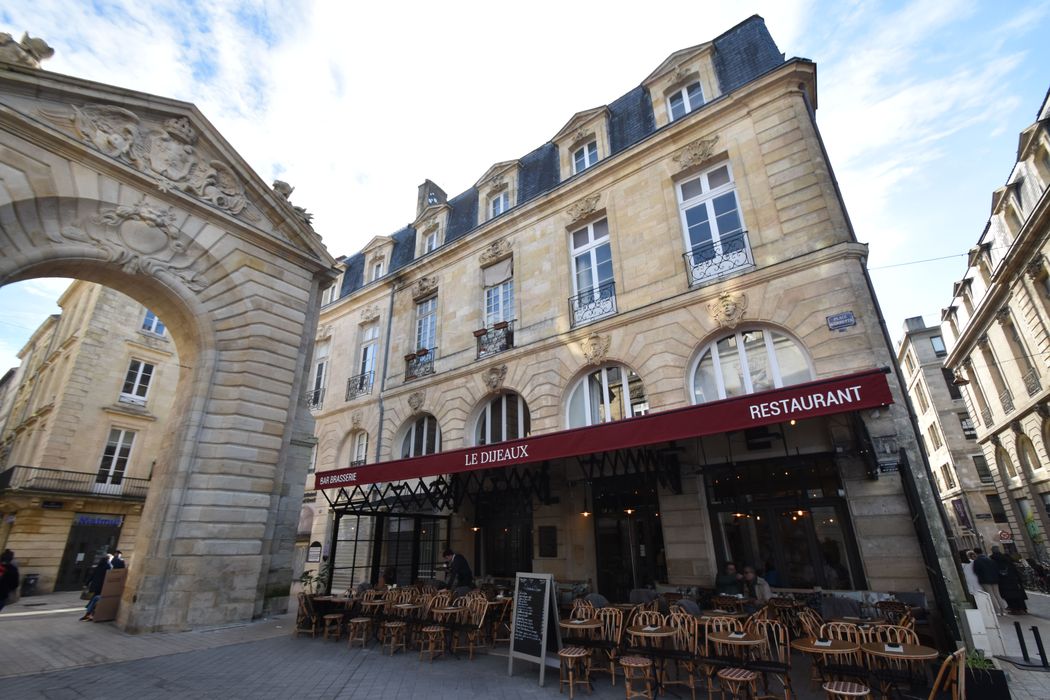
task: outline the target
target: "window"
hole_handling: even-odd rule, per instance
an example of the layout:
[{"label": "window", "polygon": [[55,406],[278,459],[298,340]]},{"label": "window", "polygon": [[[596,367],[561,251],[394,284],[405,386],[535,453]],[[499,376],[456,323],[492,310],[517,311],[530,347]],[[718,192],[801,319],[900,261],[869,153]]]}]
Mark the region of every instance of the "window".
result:
[{"label": "window", "polygon": [[384,273],[384,265],[383,261],[375,261],[372,266],[371,281],[375,281],[382,277]]},{"label": "window", "polygon": [[490,327],[497,322],[513,320],[514,316],[514,289],[513,278],[499,284],[485,288],[485,326]]},{"label": "window", "polygon": [[945,490],[949,490],[955,488],[956,484],[953,471],[950,465],[946,464],[941,466],[941,472],[943,479]]},{"label": "window", "polygon": [[334,284],[322,290],[321,301],[322,306],[329,304],[336,300],[337,294],[337,286]]},{"label": "window", "polygon": [[921,413],[926,413],[929,408],[929,402],[921,379],[915,384],[915,394],[921,410]]},{"label": "window", "polygon": [[103,454],[96,479],[96,485],[119,485],[122,481],[128,466],[128,462],[135,436],[135,431],[112,428]]},{"label": "window", "polygon": [[438,230],[433,230],[425,233],[424,241],[423,254],[434,251],[438,246]]},{"label": "window", "polygon": [[368,434],[362,431],[356,434],[354,442],[354,449],[350,466],[359,466],[365,464],[367,460],[368,440]]},{"label": "window", "polygon": [[708,346],[701,354],[692,375],[694,403],[702,403],[805,382],[813,378],[809,363],[802,349],[788,336],[766,329],[744,329],[722,338]]},{"label": "window", "polygon": [[931,423],[928,428],[928,432],[933,450],[939,449],[944,445],[938,428],[937,427],[936,423]]},{"label": "window", "polygon": [[574,428],[619,420],[648,413],[649,408],[642,381],[634,371],[626,367],[618,365],[610,365],[591,372],[579,380],[570,392],[568,404],[568,427]]},{"label": "window", "polygon": [[959,413],[958,416],[964,437],[969,440],[976,440],[977,434],[972,420],[967,413]]},{"label": "window", "polygon": [[440,451],[440,435],[436,419],[431,414],[423,414],[413,421],[409,426],[402,440],[401,457],[404,458],[421,456],[435,453]]},{"label": "window", "polygon": [[316,361],[314,372],[312,388],[308,396],[308,405],[312,408],[320,408],[323,403],[326,377],[327,358]]},{"label": "window", "polygon": [[598,159],[597,145],[596,141],[592,141],[576,150],[573,154],[574,173],[579,173],[594,165]]},{"label": "window", "polygon": [[507,211],[510,207],[510,197],[508,191],[503,191],[490,198],[490,218],[494,218]]},{"label": "window", "polygon": [[138,360],[133,358],[129,365],[119,400],[126,402],[144,404],[148,391],[154,370],[154,365]]},{"label": "window", "polygon": [[691,270],[691,283],[701,282],[753,264],[741,217],[731,168],[728,163],[723,163],[679,184],[676,189],[678,198],[688,260]]},{"label": "window", "polygon": [[361,339],[360,362],[359,369],[361,375],[374,373],[375,365],[377,346],[377,342],[379,331],[378,322],[372,322],[361,326]]},{"label": "window", "polygon": [[574,325],[615,312],[614,277],[607,219],[603,219],[587,225],[571,234],[571,242],[573,261],[573,282],[575,297],[573,308],[574,316]]},{"label": "window", "polygon": [[941,367],[941,371],[951,399],[956,400],[962,400],[962,395],[959,386],[956,385],[953,373],[945,367]]},{"label": "window", "polygon": [[475,445],[483,445],[522,438],[531,434],[531,423],[529,411],[523,397],[514,393],[506,393],[496,397],[487,403],[478,417],[475,428]]},{"label": "window", "polygon": [[907,372],[909,377],[915,373],[915,362],[912,355],[910,350],[905,353],[904,359]]},{"label": "window", "polygon": [[932,346],[937,356],[943,356],[947,354],[944,342],[941,335],[931,336],[930,341]]},{"label": "window", "polygon": [[668,109],[671,121],[677,120],[686,114],[698,108],[704,104],[704,99],[701,85],[699,82],[695,82],[671,94],[668,98]]},{"label": "window", "polygon": [[986,459],[983,455],[974,455],[972,458],[975,469],[981,482],[985,484],[989,484],[993,483],[993,478]]},{"label": "window", "polygon": [[417,349],[432,349],[436,347],[436,307],[437,297],[433,296],[417,304],[416,319],[416,332],[415,337]]},{"label": "window", "polygon": [[997,523],[1006,523],[1008,520],[1006,512],[1002,502],[998,495],[986,495],[986,499],[991,513],[993,517],[993,521]]},{"label": "window", "polygon": [[166,328],[164,324],[152,311],[147,309],[144,318],[141,328],[143,330],[156,335],[161,336],[165,335]]}]

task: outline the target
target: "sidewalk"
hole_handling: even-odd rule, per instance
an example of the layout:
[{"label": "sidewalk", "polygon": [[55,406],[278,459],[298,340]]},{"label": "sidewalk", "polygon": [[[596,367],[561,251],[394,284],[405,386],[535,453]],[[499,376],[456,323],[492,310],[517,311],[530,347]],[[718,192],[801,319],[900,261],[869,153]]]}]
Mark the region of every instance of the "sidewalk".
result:
[{"label": "sidewalk", "polygon": [[[1032,626],[1038,627],[1049,656],[1050,654],[1050,596],[1029,591],[1027,603],[1029,615],[1007,615],[999,618],[1003,638],[1008,656],[1021,657],[1021,652],[1016,633],[1014,623],[1020,623],[1031,659],[1038,661],[1038,655],[1033,639]],[[1050,696],[1050,672],[1030,671],[1021,669],[1007,662],[1000,661],[1000,667],[1006,671],[1013,700],[1047,700]]]}]

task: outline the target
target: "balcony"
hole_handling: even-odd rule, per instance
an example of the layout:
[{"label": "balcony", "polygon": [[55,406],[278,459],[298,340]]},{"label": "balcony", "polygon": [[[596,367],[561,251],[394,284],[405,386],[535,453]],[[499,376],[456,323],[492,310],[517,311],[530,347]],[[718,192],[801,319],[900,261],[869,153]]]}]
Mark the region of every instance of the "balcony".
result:
[{"label": "balcony", "polygon": [[475,331],[477,350],[475,355],[478,359],[502,352],[514,347],[514,320],[496,323],[491,327]]},{"label": "balcony", "polygon": [[405,356],[405,380],[407,381],[419,378],[433,374],[435,370],[434,363],[436,356],[437,348],[422,349],[416,352]]},{"label": "balcony", "polygon": [[0,474],[0,492],[9,491],[19,491],[61,494],[80,494],[116,497],[129,500],[144,501],[150,484],[149,479],[127,477],[111,474],[101,477],[95,473],[69,471],[23,466],[13,466]]},{"label": "balcony", "polygon": [[754,267],[754,259],[746,230],[729,235],[717,241],[696,246],[683,255],[686,267],[690,287],[715,281],[734,273]]},{"label": "balcony", "polygon": [[315,389],[306,393],[305,398],[306,403],[310,410],[318,410],[322,407],[324,399],[325,389],[320,387],[319,389]]},{"label": "balcony", "polygon": [[361,395],[371,394],[374,380],[374,370],[359,374],[348,379],[345,400],[349,401]]},{"label": "balcony", "polygon": [[358,459],[356,460],[352,460],[349,465],[351,467],[358,467],[362,466],[366,464],[366,459]]},{"label": "balcony", "polygon": [[1008,415],[1015,410],[1012,395],[1008,389],[1004,389],[999,395],[999,400],[1005,414]]},{"label": "balcony", "polygon": [[1037,370],[1033,367],[1028,370],[1023,376],[1023,380],[1029,397],[1031,397],[1038,393],[1041,389],[1041,382]]},{"label": "balcony", "polygon": [[581,326],[607,316],[615,314],[617,310],[615,292],[615,281],[609,281],[597,287],[586,290],[573,296],[568,299],[573,327]]}]

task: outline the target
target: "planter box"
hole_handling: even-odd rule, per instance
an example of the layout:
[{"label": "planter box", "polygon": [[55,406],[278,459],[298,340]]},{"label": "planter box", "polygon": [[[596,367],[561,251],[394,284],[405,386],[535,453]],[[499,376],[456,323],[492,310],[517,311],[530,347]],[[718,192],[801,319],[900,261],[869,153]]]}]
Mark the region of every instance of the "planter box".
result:
[{"label": "planter box", "polygon": [[487,334],[487,330],[486,328],[483,328],[473,331],[473,335],[476,337],[481,337]]},{"label": "planter box", "polygon": [[965,672],[966,676],[965,683],[965,700],[1009,700],[1011,696],[1007,686],[1006,672],[996,669],[983,670],[966,668]]}]

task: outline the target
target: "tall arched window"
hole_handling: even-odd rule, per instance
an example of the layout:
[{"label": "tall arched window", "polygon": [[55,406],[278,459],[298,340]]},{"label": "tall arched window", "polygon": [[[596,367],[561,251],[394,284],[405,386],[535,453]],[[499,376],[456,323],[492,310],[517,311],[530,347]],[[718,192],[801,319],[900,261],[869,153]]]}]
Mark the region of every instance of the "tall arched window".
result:
[{"label": "tall arched window", "polygon": [[701,353],[692,374],[694,403],[702,403],[781,387],[808,381],[813,377],[807,357],[801,347],[787,335],[767,329],[753,328],[739,330],[712,343]]},{"label": "tall arched window", "polygon": [[996,457],[1000,470],[1000,474],[1005,472],[1012,478],[1017,476],[1017,471],[1011,459],[1005,449],[999,447],[996,451]]},{"label": "tall arched window", "polygon": [[568,404],[568,426],[572,428],[586,426],[618,420],[648,413],[649,407],[641,379],[634,371],[627,367],[619,365],[608,365],[589,373],[580,379],[570,392]]},{"label": "tall arched window", "polygon": [[528,408],[523,398],[515,393],[504,393],[490,400],[478,416],[475,428],[475,445],[484,445],[526,437],[531,433],[531,422]]},{"label": "tall arched window", "polygon": [[1025,473],[1030,474],[1035,470],[1042,466],[1040,462],[1032,442],[1027,436],[1022,435],[1018,437],[1017,446],[1017,452],[1023,469]]},{"label": "tall arched window", "polygon": [[436,419],[431,414],[422,414],[410,423],[404,434],[401,449],[401,457],[405,458],[433,454],[440,451],[440,433]]}]

